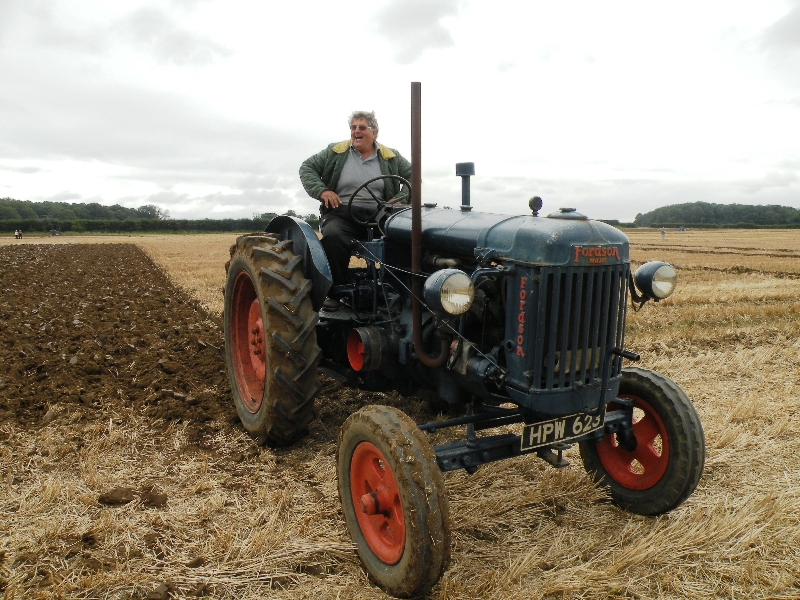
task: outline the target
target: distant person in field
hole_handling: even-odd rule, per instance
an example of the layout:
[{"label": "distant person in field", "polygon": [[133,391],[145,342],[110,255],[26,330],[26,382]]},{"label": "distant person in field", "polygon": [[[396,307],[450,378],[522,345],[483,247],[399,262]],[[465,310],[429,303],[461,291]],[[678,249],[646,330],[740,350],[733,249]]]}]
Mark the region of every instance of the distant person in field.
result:
[{"label": "distant person in field", "polygon": [[[302,185],[309,196],[320,201],[320,230],[323,236],[321,241],[330,265],[334,285],[346,283],[352,239],[367,239],[367,228],[352,221],[348,214],[348,202],[350,197],[361,184],[380,175],[399,175],[408,180],[411,176],[411,164],[396,151],[377,142],[379,127],[374,112],[356,111],[349,116],[350,139],[330,144],[325,149],[304,161],[299,170]],[[408,203],[408,190],[401,187],[400,182],[394,179],[383,179],[370,184],[370,190],[381,200],[388,199],[389,203]],[[377,207],[367,191],[363,190],[353,201],[352,211],[362,220],[367,220]]]},{"label": "distant person in field", "polygon": [[663,227],[661,230],[661,235],[663,241],[665,239],[666,231]]}]

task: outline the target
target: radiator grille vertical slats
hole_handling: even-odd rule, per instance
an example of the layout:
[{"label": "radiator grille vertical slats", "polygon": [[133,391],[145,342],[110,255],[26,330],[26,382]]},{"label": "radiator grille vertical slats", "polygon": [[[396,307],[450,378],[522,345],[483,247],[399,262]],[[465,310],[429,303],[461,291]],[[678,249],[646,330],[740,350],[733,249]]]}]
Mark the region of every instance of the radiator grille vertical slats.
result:
[{"label": "radiator grille vertical slats", "polygon": [[[564,314],[571,314],[573,281],[576,275],[572,273],[567,273],[563,279],[564,283],[564,292],[562,304],[562,309]],[[559,335],[559,347],[564,348],[568,347],[568,342],[570,330],[573,324],[571,320],[561,324]],[[563,388],[565,385],[567,371],[566,367],[559,370],[558,385],[559,388]],[[569,357],[563,357],[562,362],[571,361],[571,353]]]},{"label": "radiator grille vertical slats", "polygon": [[[614,277],[618,284],[617,293],[614,295],[616,302],[614,309],[617,314],[617,322],[615,344],[617,348],[623,348],[624,340],[624,331],[626,320],[627,305],[625,301],[628,291],[628,281],[627,272],[623,272],[620,277]],[[622,357],[615,354],[612,365],[612,373],[620,372],[622,368]]]},{"label": "radiator grille vertical slats", "polygon": [[591,363],[587,366],[590,373],[589,379],[594,379],[600,376],[599,370],[597,365],[598,359],[599,333],[603,320],[600,310],[600,306],[603,296],[603,272],[599,270],[593,273],[594,279],[594,285],[592,307],[592,319],[589,325],[591,329],[591,339],[589,351],[591,358]]},{"label": "radiator grille vertical slats", "polygon": [[[598,320],[598,327],[600,338],[596,347],[599,354],[605,354],[609,337],[609,328],[614,324],[616,315],[610,311],[611,298],[613,286],[612,282],[613,278],[611,273],[606,270],[600,275],[603,281],[601,299],[600,317]],[[595,376],[600,377],[602,374],[602,362],[599,360],[594,363],[598,370]],[[604,315],[609,315],[606,319],[601,318]],[[611,332],[613,337],[614,332]]]},{"label": "radiator grille vertical slats", "polygon": [[[628,264],[598,267],[556,267],[540,269],[538,281],[531,291],[535,295],[528,307],[537,314],[529,314],[528,323],[535,323],[534,360],[531,372],[533,388],[542,390],[559,389],[592,383],[602,376],[603,363],[610,348],[623,346],[628,282]],[[611,377],[621,372],[621,358],[615,355],[611,361]]]},{"label": "radiator grille vertical slats", "polygon": [[581,360],[579,373],[584,374],[582,379],[585,379],[588,366],[589,366],[588,357],[590,345],[590,325],[594,317],[593,310],[594,269],[586,269],[586,288],[584,298],[586,299],[585,308],[579,318],[580,327],[582,331],[581,339],[580,354]]},{"label": "radiator grille vertical slats", "polygon": [[541,276],[538,281],[538,285],[532,286],[532,290],[535,295],[528,307],[535,307],[536,313],[532,319],[526,319],[535,324],[533,381],[538,383],[542,379],[543,373],[545,329],[548,318],[547,310],[542,305],[546,306],[547,290],[547,276]]},{"label": "radiator grille vertical slats", "polygon": [[[558,337],[558,328],[561,323],[559,319],[554,319],[550,318],[547,325],[548,329],[546,338],[548,342],[545,353],[546,359],[546,382],[545,384],[548,389],[553,387],[553,382],[556,364],[556,348]],[[547,300],[549,312],[552,314],[558,312],[561,301],[560,295],[561,289],[561,268],[555,268],[547,275],[549,292]]]},{"label": "radiator grille vertical slats", "polygon": [[[574,388],[576,381],[576,370],[578,366],[578,352],[577,352],[580,330],[580,322],[573,322],[571,327],[572,331],[571,335],[569,348],[573,349],[570,358],[570,375],[569,386]],[[575,276],[576,282],[575,289],[573,314],[580,314],[585,305],[582,301],[583,299],[584,281],[588,272],[586,268],[576,268]],[[580,368],[582,373],[583,367]]]}]

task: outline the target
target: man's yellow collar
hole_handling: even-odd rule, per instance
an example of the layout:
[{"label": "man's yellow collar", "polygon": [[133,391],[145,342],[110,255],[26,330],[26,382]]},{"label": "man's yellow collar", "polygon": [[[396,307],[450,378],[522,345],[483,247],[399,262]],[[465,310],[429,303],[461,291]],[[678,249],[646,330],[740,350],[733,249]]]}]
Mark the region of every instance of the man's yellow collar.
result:
[{"label": "man's yellow collar", "polygon": [[[332,149],[335,153],[344,153],[350,148],[351,144],[351,140],[349,139],[338,143],[333,146]],[[388,160],[395,157],[395,155],[389,147],[385,147],[378,143],[378,150],[384,160]]]}]

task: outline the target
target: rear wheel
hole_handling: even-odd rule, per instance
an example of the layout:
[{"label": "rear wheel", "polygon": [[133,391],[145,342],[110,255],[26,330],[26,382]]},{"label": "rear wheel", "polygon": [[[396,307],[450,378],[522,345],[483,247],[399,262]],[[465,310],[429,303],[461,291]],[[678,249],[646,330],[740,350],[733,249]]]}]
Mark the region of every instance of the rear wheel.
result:
[{"label": "rear wheel", "polygon": [[[705,451],[704,433],[698,416],[689,398],[675,383],[663,375],[643,369],[633,368],[623,370],[618,397],[633,402],[633,433],[636,439],[635,449],[624,449],[614,433],[607,435],[598,442],[591,441],[580,444],[580,453],[586,470],[593,475],[595,480],[608,488],[614,503],[626,510],[639,514],[653,516],[667,512],[677,507],[692,493],[698,484],[704,467]],[[610,402],[606,410],[614,410],[621,407]]]},{"label": "rear wheel", "polygon": [[367,572],[386,592],[399,597],[417,596],[428,592],[446,570],[450,556],[450,528],[449,507],[443,477],[428,439],[403,412],[386,406],[367,406],[350,416],[342,427],[337,454],[338,488],[347,527]]},{"label": "rear wheel", "polygon": [[309,424],[314,418],[314,397],[319,388],[317,367],[322,354],[316,344],[315,326],[318,320],[311,303],[311,281],[303,278],[301,258],[291,252],[292,243],[269,233],[239,237],[231,250],[231,259],[226,266],[227,274],[224,311],[225,354],[231,388],[238,414],[246,430],[263,443],[273,446],[288,445],[307,434]]}]

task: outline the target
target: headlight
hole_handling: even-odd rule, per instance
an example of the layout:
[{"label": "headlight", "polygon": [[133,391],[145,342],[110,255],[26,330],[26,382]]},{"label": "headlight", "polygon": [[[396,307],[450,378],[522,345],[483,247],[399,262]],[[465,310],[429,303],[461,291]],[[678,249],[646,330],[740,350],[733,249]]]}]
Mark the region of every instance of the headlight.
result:
[{"label": "headlight", "polygon": [[444,269],[434,273],[424,283],[424,298],[427,305],[436,312],[443,312],[453,315],[459,315],[465,313],[472,304],[474,297],[474,287],[468,275],[457,269]]},{"label": "headlight", "polygon": [[666,298],[672,294],[676,286],[677,280],[677,274],[674,268],[667,263],[657,261],[653,261],[644,264],[639,267],[634,274],[634,282],[639,291],[646,297],[657,301]]}]

